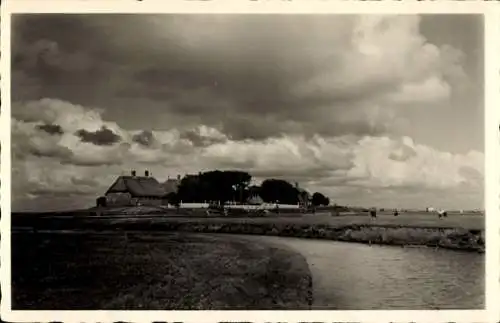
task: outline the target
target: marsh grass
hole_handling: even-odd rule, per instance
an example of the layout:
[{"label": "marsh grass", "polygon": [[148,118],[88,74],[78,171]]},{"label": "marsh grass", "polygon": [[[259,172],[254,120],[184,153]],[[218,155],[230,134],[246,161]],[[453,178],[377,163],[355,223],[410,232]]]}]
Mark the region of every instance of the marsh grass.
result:
[{"label": "marsh grass", "polygon": [[211,233],[226,233],[283,236],[335,240],[349,242],[369,243],[404,246],[409,245],[414,245],[466,250],[484,252],[485,248],[484,225],[484,216],[468,214],[460,215],[451,215],[447,218],[440,219],[436,216],[424,213],[404,214],[396,217],[389,215],[381,215],[374,219],[361,215],[330,216],[326,215],[314,215],[288,216],[283,214],[279,216],[253,217],[224,217],[154,216],[150,215],[93,217],[80,216],[60,217],[13,216],[12,221],[14,226],[38,229],[51,229],[128,230],[157,231],[164,232],[169,231]]},{"label": "marsh grass", "polygon": [[77,309],[82,310],[100,309],[104,310],[137,309],[159,310],[172,309],[308,309],[312,301],[310,273],[305,259],[289,250],[279,249],[257,244],[249,244],[234,237],[169,233],[139,232],[110,232],[94,233],[77,231],[62,233],[12,233],[12,300],[14,309],[59,310]]}]

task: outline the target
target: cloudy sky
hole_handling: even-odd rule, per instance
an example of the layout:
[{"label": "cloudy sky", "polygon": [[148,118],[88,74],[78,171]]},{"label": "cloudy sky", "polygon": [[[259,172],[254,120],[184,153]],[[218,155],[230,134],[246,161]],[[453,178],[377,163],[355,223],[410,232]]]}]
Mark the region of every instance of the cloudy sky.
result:
[{"label": "cloudy sky", "polygon": [[12,52],[12,210],[37,210],[62,209],[92,205],[117,176],[132,169],[149,169],[160,181],[177,175],[213,169],[240,169],[249,171],[256,179],[279,178],[297,182],[311,192],[321,191],[338,204],[395,207],[483,208],[484,149],[483,134],[483,22],[481,16],[453,15],[415,16],[283,15],[26,15],[13,17]]}]

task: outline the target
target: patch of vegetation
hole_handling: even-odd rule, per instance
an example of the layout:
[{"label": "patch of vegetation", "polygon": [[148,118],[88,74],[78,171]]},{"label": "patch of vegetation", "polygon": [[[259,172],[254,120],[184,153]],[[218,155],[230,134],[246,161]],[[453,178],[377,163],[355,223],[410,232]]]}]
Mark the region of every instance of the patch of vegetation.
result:
[{"label": "patch of vegetation", "polygon": [[169,233],[141,232],[89,232],[76,231],[50,233],[12,232],[12,299],[13,309],[46,310],[109,310],[142,309],[154,310],[225,309],[308,309],[312,302],[311,276],[305,258],[288,250],[272,248],[265,245],[249,244],[234,237]]}]

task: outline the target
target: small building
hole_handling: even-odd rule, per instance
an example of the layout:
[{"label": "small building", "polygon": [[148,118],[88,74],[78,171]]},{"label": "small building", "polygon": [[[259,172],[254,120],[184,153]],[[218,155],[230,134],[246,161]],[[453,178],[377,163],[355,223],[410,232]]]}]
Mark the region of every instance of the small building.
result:
[{"label": "small building", "polygon": [[162,186],[164,191],[166,194],[173,193],[177,193],[178,191],[179,186],[181,182],[181,177],[182,176],[178,175],[177,178],[170,178],[170,177],[164,182],[160,185]]},{"label": "small building", "polygon": [[311,204],[311,198],[312,198],[309,192],[308,192],[304,189],[298,186],[300,185],[296,182],[295,184],[295,188],[296,188],[298,193],[298,197],[299,205],[302,207],[306,208],[310,206]]},{"label": "small building", "polygon": [[257,194],[253,194],[247,199],[247,203],[251,205],[260,205],[264,203],[263,199]]},{"label": "small building", "polygon": [[145,172],[144,176],[137,176],[135,171],[132,171],[130,176],[119,176],[116,180],[105,193],[106,201],[106,206],[125,206],[148,205],[160,205],[167,204],[165,197],[166,197],[166,192],[160,183],[146,171]]}]

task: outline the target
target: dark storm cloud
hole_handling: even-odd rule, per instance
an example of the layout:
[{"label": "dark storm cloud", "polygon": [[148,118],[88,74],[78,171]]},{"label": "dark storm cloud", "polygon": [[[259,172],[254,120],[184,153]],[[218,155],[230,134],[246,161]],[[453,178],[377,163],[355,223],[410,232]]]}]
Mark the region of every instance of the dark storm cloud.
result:
[{"label": "dark storm cloud", "polygon": [[[213,164],[218,165],[214,168],[221,170],[234,170],[232,169],[247,171],[254,169],[256,166],[256,162],[250,159],[238,160],[230,159],[219,156],[214,156],[209,159]],[[253,170],[249,172],[254,176]]]},{"label": "dark storm cloud", "polygon": [[113,131],[104,126],[99,130],[93,132],[82,129],[78,130],[75,134],[80,138],[82,142],[91,143],[98,146],[109,146],[114,144],[120,141],[121,137],[113,132]]},{"label": "dark storm cloud", "polygon": [[133,136],[132,139],[134,142],[138,143],[143,146],[148,147],[152,146],[155,141],[155,140],[154,136],[152,132],[147,130],[145,130],[140,133]]},{"label": "dark storm cloud", "polygon": [[[43,97],[59,98],[78,103],[84,103],[93,101],[89,93],[99,94],[104,88],[100,87],[100,82],[103,78],[113,65],[108,63],[106,59],[110,57],[103,49],[105,35],[97,30],[91,25],[84,23],[85,15],[49,14],[21,14],[12,16],[12,96],[13,100],[39,99]],[[88,38],[85,45],[80,40]]]},{"label": "dark storm cloud", "polygon": [[[33,145],[29,147],[28,152],[30,154],[37,157],[46,157],[55,158],[63,160],[70,160],[73,156],[73,152],[66,147],[57,146],[49,147],[40,147]],[[25,154],[21,153],[16,156],[24,157]]]},{"label": "dark storm cloud", "polygon": [[64,133],[60,125],[54,124],[45,124],[41,125],[38,125],[37,128],[38,129],[46,132],[52,135],[60,135]]},{"label": "dark storm cloud", "polygon": [[[346,134],[359,135],[370,135],[374,136],[381,135],[388,133],[396,125],[391,125],[388,118],[386,125],[382,123],[372,124],[360,121],[348,121],[335,123],[327,118],[321,119],[321,113],[314,114],[313,111],[310,116],[306,116],[300,120],[281,120],[278,118],[270,118],[264,119],[254,115],[240,116],[236,116],[229,122],[222,125],[222,132],[229,134],[230,139],[237,140],[251,139],[258,140],[262,140],[270,137],[279,136],[283,134],[303,134],[306,138],[310,138],[316,134],[327,134],[331,136],[338,136]],[[315,116],[318,120],[312,120]]]},{"label": "dark storm cloud", "polygon": [[[364,22],[351,15],[333,16],[327,15],[59,15],[19,15],[13,19],[13,58],[12,87],[14,100],[54,97],[80,105],[104,108],[104,119],[113,120],[126,129],[143,129],[164,130],[199,122],[220,129],[231,139],[262,139],[287,133],[318,134],[332,136],[347,134],[378,135],[391,132],[391,120],[373,122],[373,118],[364,114],[365,105],[375,105],[381,95],[396,91],[406,81],[415,79],[435,70],[438,79],[456,66],[440,66],[441,48],[433,47],[430,57],[421,47],[432,48],[418,32],[418,17],[393,18],[389,23]],[[413,60],[423,62],[421,70],[413,71]],[[358,117],[345,121],[341,116],[347,111]],[[374,46],[375,55],[359,53]],[[392,43],[402,43],[396,52],[390,49]],[[358,56],[349,61],[350,54]]]},{"label": "dark storm cloud", "polygon": [[[345,90],[333,94],[328,91],[299,96],[291,89],[323,70],[322,62],[328,59],[327,44],[332,36],[310,32],[314,30],[341,26],[329,18],[283,17],[279,20],[274,17],[183,16],[135,15],[18,15],[13,21],[13,91],[15,99],[57,97],[77,104],[107,107],[105,113],[120,123],[130,124],[138,107],[126,100],[116,104],[119,98],[139,99],[160,104],[149,104],[149,114],[165,113],[176,116],[175,120],[196,116],[207,125],[219,125],[233,139],[260,139],[285,133],[343,133],[352,131],[344,127],[323,121],[321,110],[343,106],[376,90],[379,84],[359,89],[355,94]],[[194,38],[193,28],[199,28],[201,32],[215,23],[221,23],[217,32],[207,34],[205,40]],[[228,38],[221,26],[232,28],[233,35]],[[361,125],[357,131],[371,134],[371,129]],[[348,38],[349,32],[338,32],[337,38]],[[156,128],[172,126],[168,124],[152,124]],[[303,31],[294,27],[299,23],[307,28]],[[309,59],[312,54],[317,60]]]},{"label": "dark storm cloud", "polygon": [[[326,179],[337,179],[336,175],[339,171],[341,172],[349,169],[353,167],[353,163],[351,160],[345,159],[327,165],[325,164],[319,164],[312,167],[306,167],[302,169],[279,169],[275,168],[263,169],[257,169],[251,172],[255,177],[264,178],[271,178],[290,180],[305,183],[313,181],[314,182],[320,182]],[[336,182],[335,184],[340,184],[340,182]],[[341,178],[345,178],[344,174]]]}]

